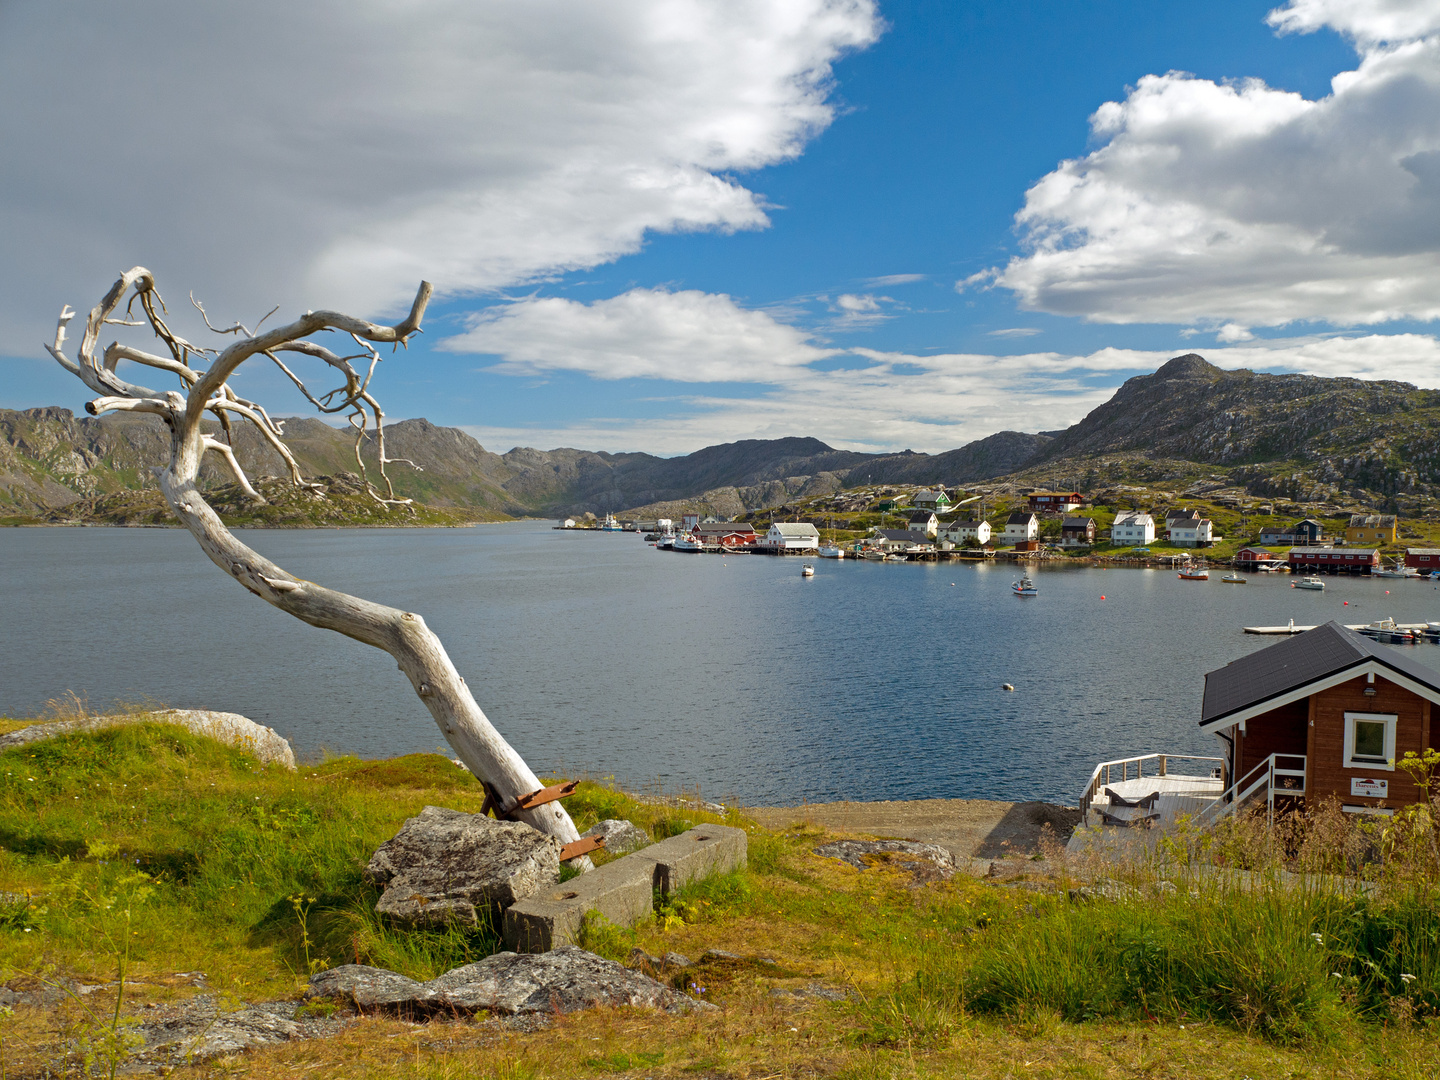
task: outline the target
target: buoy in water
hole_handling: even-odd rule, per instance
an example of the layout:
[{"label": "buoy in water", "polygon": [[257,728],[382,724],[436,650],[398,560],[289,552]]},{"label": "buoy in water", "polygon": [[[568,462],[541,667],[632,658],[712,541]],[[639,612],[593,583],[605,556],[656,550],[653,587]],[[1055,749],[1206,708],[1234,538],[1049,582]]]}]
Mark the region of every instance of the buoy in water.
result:
[{"label": "buoy in water", "polygon": [[1102,602],[1103,601],[1107,598],[1102,594],[1099,598]]},{"label": "buoy in water", "polygon": [[1014,685],[1007,683],[1002,683],[1001,689],[1005,691],[1014,691]]}]

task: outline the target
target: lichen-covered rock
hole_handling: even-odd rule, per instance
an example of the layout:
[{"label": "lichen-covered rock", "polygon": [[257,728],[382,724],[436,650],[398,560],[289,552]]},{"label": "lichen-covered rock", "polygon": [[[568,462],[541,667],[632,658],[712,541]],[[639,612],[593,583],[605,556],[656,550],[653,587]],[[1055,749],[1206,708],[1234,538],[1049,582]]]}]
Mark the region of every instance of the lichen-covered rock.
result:
[{"label": "lichen-covered rock", "polygon": [[889,865],[908,872],[917,883],[949,879],[957,869],[952,853],[939,845],[899,840],[860,841],[843,840],[817,847],[813,852],[820,856],[838,859],[861,870],[871,866]]},{"label": "lichen-covered rock", "polygon": [[580,835],[582,839],[592,837],[603,840],[606,851],[622,854],[637,850],[652,843],[651,837],[641,829],[629,821],[621,819],[604,819]]},{"label": "lichen-covered rock", "polygon": [[378,847],[365,870],[366,880],[386,887],[375,911],[410,925],[476,924],[481,917],[493,917],[512,904],[558,882],[561,843],[524,823],[494,820],[486,816],[427,805],[418,816],[408,819],[395,837]]},{"label": "lichen-covered rock", "polygon": [[394,973],[358,965],[348,965],[312,976],[306,996],[339,998],[356,1007],[411,1014],[490,1012],[505,1015],[577,1011],[603,1005],[652,1008],[674,1013],[715,1008],[677,992],[644,975],[568,944],[543,954],[500,953],[476,963],[457,968],[426,983],[416,983]]}]

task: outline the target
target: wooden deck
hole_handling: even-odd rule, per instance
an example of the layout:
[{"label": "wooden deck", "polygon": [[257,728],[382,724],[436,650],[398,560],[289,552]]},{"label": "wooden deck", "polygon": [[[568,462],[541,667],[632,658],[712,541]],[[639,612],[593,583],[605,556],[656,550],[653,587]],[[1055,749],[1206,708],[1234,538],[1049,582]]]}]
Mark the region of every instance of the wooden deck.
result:
[{"label": "wooden deck", "polygon": [[[1089,810],[1087,819],[1092,827],[1123,828],[1119,823],[1139,823],[1148,818],[1152,827],[1169,826],[1182,814],[1196,814],[1218,799],[1223,791],[1221,778],[1170,774],[1118,780],[1106,787],[1125,800],[1134,802],[1158,792],[1158,796],[1152,808],[1127,807],[1112,801],[1103,788],[1084,810]],[[1113,820],[1108,822],[1102,814]]]}]

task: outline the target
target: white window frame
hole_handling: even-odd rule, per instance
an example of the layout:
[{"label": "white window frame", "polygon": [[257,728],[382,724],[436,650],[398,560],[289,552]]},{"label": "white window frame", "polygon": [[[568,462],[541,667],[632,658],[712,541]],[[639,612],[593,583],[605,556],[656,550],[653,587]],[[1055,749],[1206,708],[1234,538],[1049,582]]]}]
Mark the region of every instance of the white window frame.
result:
[{"label": "white window frame", "polygon": [[[1344,715],[1344,748],[1343,767],[1347,769],[1393,771],[1396,754],[1396,730],[1399,717],[1395,714],[1378,714],[1346,711]],[[1373,722],[1382,722],[1386,725],[1385,738],[1385,763],[1378,763],[1364,760],[1358,761],[1353,759],[1355,743],[1355,721]]]}]

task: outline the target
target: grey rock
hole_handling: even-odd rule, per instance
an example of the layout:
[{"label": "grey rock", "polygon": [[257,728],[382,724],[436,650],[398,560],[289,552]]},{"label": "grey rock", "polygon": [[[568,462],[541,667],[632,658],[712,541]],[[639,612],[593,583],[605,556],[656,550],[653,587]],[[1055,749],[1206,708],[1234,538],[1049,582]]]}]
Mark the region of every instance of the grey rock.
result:
[{"label": "grey rock", "polygon": [[410,925],[476,924],[481,917],[493,918],[498,926],[500,912],[516,902],[558,883],[560,842],[522,822],[496,821],[486,816],[427,805],[418,816],[408,819],[395,837],[378,847],[365,870],[365,879],[386,887],[375,911]]},{"label": "grey rock", "polygon": [[819,983],[812,983],[803,987],[790,989],[777,987],[771,990],[771,996],[779,998],[787,998],[816,1001],[844,1001],[850,997],[850,992],[842,988],[829,986]]},{"label": "grey rock", "polygon": [[940,845],[898,840],[859,841],[843,840],[817,847],[813,852],[823,857],[834,858],[862,870],[875,865],[891,865],[909,872],[916,883],[949,879],[957,869],[953,855]]},{"label": "grey rock", "polygon": [[737,954],[719,949],[711,949],[703,953],[701,957],[702,961],[719,960],[738,961],[742,961],[744,958]]},{"label": "grey rock", "polygon": [[174,1067],[214,1057],[239,1053],[250,1049],[299,1039],[322,1038],[336,1033],[351,1021],[348,1017],[318,1018],[296,1018],[294,1002],[278,1001],[255,1004],[234,1012],[222,1012],[214,996],[205,994],[175,1005],[149,1005],[137,1029],[144,1042],[134,1051],[123,1071],[132,1072]]},{"label": "grey rock", "polygon": [[683,968],[692,966],[692,961],[683,955],[672,951],[665,953],[661,961],[661,966],[667,969],[672,968]]},{"label": "grey rock", "polygon": [[604,1005],[654,1008],[673,1013],[710,1010],[716,1008],[669,989],[653,979],[573,946],[563,945],[543,954],[501,953],[451,971],[427,983],[415,983],[397,974],[353,965],[312,976],[308,996],[341,998],[361,1009],[374,1008],[403,1013],[434,1013],[467,1014],[482,1011],[510,1015],[529,1013],[571,1012]]},{"label": "grey rock", "polygon": [[649,835],[629,821],[620,819],[604,819],[580,835],[582,839],[591,837],[602,839],[606,851],[623,854],[634,851],[651,844],[652,840]]},{"label": "grey rock", "polygon": [[246,751],[263,763],[277,763],[292,771],[297,767],[289,742],[273,730],[238,714],[203,710],[175,710],[171,709],[131,715],[98,716],[30,725],[0,736],[0,751],[76,732],[86,732],[139,723],[163,723],[179,725],[194,733]]}]

